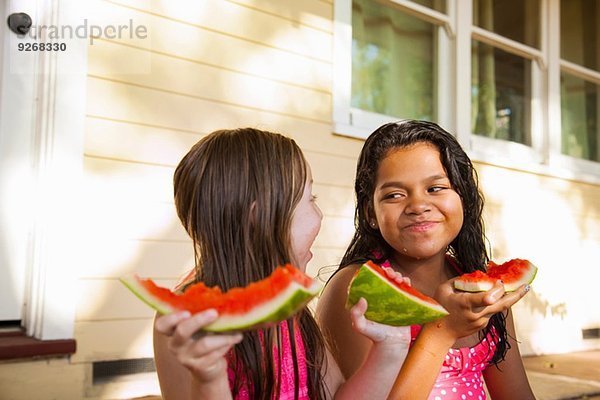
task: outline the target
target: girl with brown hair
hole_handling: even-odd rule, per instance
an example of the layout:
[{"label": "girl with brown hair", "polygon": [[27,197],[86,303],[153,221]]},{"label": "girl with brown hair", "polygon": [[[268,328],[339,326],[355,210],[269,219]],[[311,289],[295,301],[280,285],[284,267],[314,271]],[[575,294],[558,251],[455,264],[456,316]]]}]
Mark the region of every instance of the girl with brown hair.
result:
[{"label": "girl with brown hair", "polygon": [[460,274],[485,269],[489,260],[486,248],[482,213],[484,201],[479,189],[476,171],[467,155],[453,136],[436,124],[426,121],[405,120],[384,125],[374,131],[365,142],[358,161],[355,184],[356,204],[355,223],[356,231],[338,270],[329,281],[318,303],[317,317],[327,338],[333,343],[334,355],[345,376],[351,376],[362,364],[373,345],[352,330],[350,317],[344,307],[348,285],[357,268],[368,259],[388,267],[409,278],[413,287],[438,300],[451,314],[442,319],[410,329],[414,340],[390,397],[394,399],[456,400],[486,398],[485,386],[494,400],[533,399],[515,337],[515,330],[510,307],[527,293],[530,287],[526,284],[513,293],[505,293],[500,281],[488,292],[474,294],[454,291],[452,281]]},{"label": "girl with brown hair", "polygon": [[[266,278],[279,265],[290,263],[303,270],[312,256],[310,248],[320,228],[322,216],[313,196],[311,171],[300,149],[293,140],[278,134],[247,128],[213,132],[194,145],[177,167],[174,176],[174,195],[178,216],[193,241],[195,254],[195,271],[188,283],[201,281],[209,286],[218,285],[223,291]],[[184,312],[157,317],[155,324],[155,361],[164,400],[201,399],[265,399],[387,398],[408,349],[409,331],[405,328],[394,328],[373,323],[363,318],[367,305],[363,299],[350,311],[354,330],[374,344],[362,366],[346,382],[327,347],[312,315],[308,309],[274,327],[236,334],[208,335],[197,337],[196,332],[217,318],[216,312],[211,310],[192,316]],[[395,279],[403,279],[399,273]]]}]

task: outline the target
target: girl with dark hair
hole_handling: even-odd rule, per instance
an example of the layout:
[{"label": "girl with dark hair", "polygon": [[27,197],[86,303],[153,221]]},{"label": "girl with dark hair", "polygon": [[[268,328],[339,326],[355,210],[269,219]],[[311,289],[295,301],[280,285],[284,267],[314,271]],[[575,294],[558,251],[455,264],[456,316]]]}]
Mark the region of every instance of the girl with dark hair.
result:
[{"label": "girl with dark hair", "polygon": [[[174,195],[178,216],[193,241],[195,253],[195,270],[181,286],[199,281],[211,286],[217,285],[224,291],[266,278],[279,265],[290,263],[303,270],[312,256],[310,248],[320,228],[322,216],[313,196],[311,171],[300,149],[294,141],[281,135],[249,128],[213,132],[194,145],[177,166],[174,176]],[[362,368],[346,381],[329,351],[310,311],[306,308],[296,316],[273,327],[238,334],[198,335],[197,331],[217,318],[215,309],[191,316],[186,311],[157,317],[154,336],[155,362],[164,400],[207,399],[316,399],[337,398],[387,398],[408,349],[410,335],[407,328],[395,328],[373,323],[363,318],[367,305],[363,299],[351,311],[351,319],[355,330],[373,345]],[[403,279],[400,274],[393,274],[394,279]]]},{"label": "girl with dark hair", "polygon": [[344,375],[349,376],[363,363],[372,344],[352,332],[350,319],[344,308],[348,284],[360,264],[368,260],[390,267],[409,278],[413,286],[425,294],[435,298],[450,312],[449,316],[429,324],[411,327],[413,344],[396,382],[391,398],[408,399],[486,399],[483,378],[493,399],[533,399],[516,342],[510,307],[530,289],[525,285],[515,292],[506,294],[500,281],[489,292],[474,294],[453,291],[452,279],[461,274],[485,269],[488,261],[482,216],[483,198],[478,187],[477,175],[470,160],[454,137],[433,122],[409,121],[383,125],[371,134],[364,144],[358,161],[355,185],[356,205],[355,223],[356,231],[338,269],[328,283],[318,303],[317,318],[327,339],[333,343],[334,355]]}]

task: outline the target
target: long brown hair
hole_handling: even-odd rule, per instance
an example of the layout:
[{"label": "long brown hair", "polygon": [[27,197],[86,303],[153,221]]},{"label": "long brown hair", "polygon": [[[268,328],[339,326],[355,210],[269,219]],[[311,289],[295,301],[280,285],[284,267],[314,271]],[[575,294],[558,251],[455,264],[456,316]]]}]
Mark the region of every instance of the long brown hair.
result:
[{"label": "long brown hair", "polygon": [[[366,140],[358,160],[355,184],[356,205],[355,216],[355,234],[342,259],[340,268],[369,259],[379,262],[391,257],[394,251],[385,240],[377,229],[373,229],[368,223],[367,213],[372,201],[379,164],[393,149],[406,147],[416,143],[430,143],[439,150],[442,164],[454,189],[459,195],[462,201],[464,218],[462,227],[456,238],[451,242],[447,251],[457,262],[463,272],[484,271],[489,260],[484,229],[483,214],[484,199],[479,187],[477,173],[468,156],[454,137],[435,123],[415,120],[406,120],[401,122],[385,124],[374,131]],[[495,349],[492,362],[496,364],[503,360],[510,345],[508,341],[504,315],[499,313],[492,316],[488,325],[480,334],[481,338],[494,330],[500,339]],[[382,256],[374,260],[373,250]]]},{"label": "long brown hair", "polygon": [[[211,286],[218,285],[223,291],[269,277],[275,267],[292,261],[290,232],[293,213],[303,194],[308,168],[306,161],[298,145],[291,139],[278,134],[250,128],[216,131],[203,138],[186,154],[177,167],[174,176],[174,195],[178,216],[194,243],[196,280]],[[241,373],[233,389],[234,395],[246,385],[252,398],[270,400],[279,394],[281,371],[277,371],[272,349],[277,347],[281,359],[281,324],[275,327],[244,333],[244,340],[234,347],[229,357],[235,371]],[[311,312],[305,309],[295,318],[288,320],[288,329],[293,355],[297,353],[294,331],[295,327],[300,330],[305,347],[308,373],[307,380],[310,398],[324,398],[324,386],[320,370],[325,360],[324,342]],[[295,364],[296,399],[298,397],[299,379],[299,367]]]}]

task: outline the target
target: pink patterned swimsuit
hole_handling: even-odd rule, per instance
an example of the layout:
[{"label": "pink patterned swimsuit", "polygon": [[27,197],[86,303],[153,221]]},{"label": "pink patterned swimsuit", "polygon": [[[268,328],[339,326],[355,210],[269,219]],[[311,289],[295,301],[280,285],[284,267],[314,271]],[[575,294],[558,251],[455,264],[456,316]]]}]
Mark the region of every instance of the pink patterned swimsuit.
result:
[{"label": "pink patterned swimsuit", "polygon": [[[428,400],[486,400],[487,396],[484,387],[484,382],[482,372],[489,366],[489,362],[493,357],[496,345],[499,339],[495,334],[489,334],[474,346],[455,349],[449,349]],[[422,328],[418,325],[413,325],[411,329],[411,346]],[[454,260],[448,256],[449,263],[460,273],[458,266]],[[392,267],[390,262],[387,260],[382,263],[382,267]]]},{"label": "pink patterned swimsuit", "polygon": [[[296,355],[296,359],[293,358],[290,340],[290,336],[288,330],[287,321],[280,322],[280,328],[282,335],[282,347],[281,385],[278,400],[293,400],[295,395],[294,372],[294,365],[297,365],[299,369],[299,400],[309,400],[307,382],[307,369],[304,344],[299,329],[295,329]],[[235,400],[250,400],[249,392],[247,386],[243,385],[240,391],[235,398]],[[236,376],[234,369],[230,365],[228,372],[230,387],[233,388],[236,379],[244,379],[244,377]],[[275,367],[277,370],[278,353],[277,349],[273,347],[273,358],[275,361]]]},{"label": "pink patterned swimsuit", "polygon": [[[486,400],[486,395],[482,373],[489,365],[488,362],[492,359],[497,341],[495,335],[488,334],[488,336],[474,346],[461,348],[457,349],[451,348],[446,355],[442,367],[430,394],[427,400]],[[413,343],[421,329],[420,325],[411,326],[411,341]],[[487,346],[489,341],[490,347]]]}]

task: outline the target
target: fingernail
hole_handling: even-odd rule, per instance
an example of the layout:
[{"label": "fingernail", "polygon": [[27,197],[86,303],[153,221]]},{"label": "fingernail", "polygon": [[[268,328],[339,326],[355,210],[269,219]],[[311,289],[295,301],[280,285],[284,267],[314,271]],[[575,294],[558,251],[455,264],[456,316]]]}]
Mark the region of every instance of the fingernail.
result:
[{"label": "fingernail", "polygon": [[525,284],[524,290],[526,293],[530,291],[531,287],[528,283],[526,286]]},{"label": "fingernail", "polygon": [[187,311],[183,311],[179,313],[179,316],[182,318],[188,318],[192,315],[191,314],[190,312],[186,310]]},{"label": "fingernail", "polygon": [[218,316],[218,314],[216,310],[214,309],[209,309],[197,314],[196,315],[199,320],[209,319],[212,319]]}]

